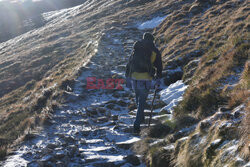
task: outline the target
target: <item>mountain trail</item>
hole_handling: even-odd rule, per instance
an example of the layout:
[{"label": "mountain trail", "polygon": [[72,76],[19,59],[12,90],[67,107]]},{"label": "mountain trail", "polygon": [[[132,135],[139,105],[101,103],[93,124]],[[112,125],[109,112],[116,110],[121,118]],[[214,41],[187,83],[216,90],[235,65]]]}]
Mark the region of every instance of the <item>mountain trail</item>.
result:
[{"label": "mountain trail", "polygon": [[[65,92],[68,102],[58,109],[53,114],[50,120],[46,121],[48,125],[38,134],[30,134],[32,140],[26,140],[14,154],[8,158],[3,166],[72,166],[135,166],[133,165],[145,166],[140,159],[140,155],[135,155],[131,149],[133,143],[140,140],[140,136],[133,134],[133,122],[135,118],[135,110],[129,110],[128,106],[132,105],[136,108],[134,103],[133,92],[127,88],[119,89],[86,89],[86,78],[89,77],[106,80],[111,78],[120,79],[124,79],[125,66],[129,55],[132,49],[134,41],[139,40],[143,34],[141,32],[127,28],[122,29],[118,27],[113,28],[102,34],[102,37],[96,42],[96,55],[91,58],[85,67],[81,75],[76,81],[75,86],[71,92]],[[149,95],[149,103],[153,96]],[[156,122],[154,117],[152,123]],[[150,112],[148,109],[145,115]]]}]

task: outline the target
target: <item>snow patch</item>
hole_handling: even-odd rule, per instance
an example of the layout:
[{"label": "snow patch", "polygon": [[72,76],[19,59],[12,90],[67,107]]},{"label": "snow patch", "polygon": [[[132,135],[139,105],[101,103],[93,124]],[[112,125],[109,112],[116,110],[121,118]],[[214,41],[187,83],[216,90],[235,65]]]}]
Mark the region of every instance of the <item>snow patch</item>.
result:
[{"label": "snow patch", "polygon": [[103,140],[101,139],[88,139],[90,140],[86,140],[86,143],[90,144],[91,143],[96,143],[103,142]]},{"label": "snow patch", "polygon": [[165,142],[163,141],[166,139],[157,139],[157,140],[150,144],[150,148],[151,147],[159,143]]},{"label": "snow patch", "polygon": [[175,148],[174,144],[169,144],[171,145],[168,145],[164,147],[163,148],[163,149],[168,150],[174,150]]},{"label": "snow patch", "polygon": [[173,107],[177,106],[178,103],[183,99],[183,95],[188,86],[183,83],[182,80],[179,80],[165,89],[164,88],[161,92],[160,90],[161,100],[162,100],[168,105],[163,108],[171,113],[172,113],[173,109]]},{"label": "snow patch", "polygon": [[138,28],[139,30],[152,29],[158,26],[167,16],[162,16],[164,17],[158,17],[154,18],[151,20],[145,22],[139,25]]},{"label": "snow patch", "polygon": [[96,152],[103,151],[113,148],[111,147],[107,147],[102,146],[98,147],[94,147],[87,149],[84,150],[85,153],[85,151],[88,152]]},{"label": "snow patch", "polygon": [[220,143],[221,141],[221,139],[217,139],[215,140],[210,144],[215,145],[216,145]]},{"label": "snow patch", "polygon": [[174,74],[178,72],[182,72],[182,68],[181,67],[177,67],[176,69],[167,70],[167,73],[170,74]]},{"label": "snow patch", "polygon": [[88,157],[88,160],[93,159],[100,159],[107,160],[107,162],[112,162],[123,161],[124,157],[124,156],[121,155],[117,156],[106,155],[102,155],[96,154],[98,155],[93,155]]},{"label": "snow patch", "polygon": [[131,144],[136,142],[140,140],[141,140],[141,139],[137,137],[134,137],[126,141],[115,143],[118,144]]},{"label": "snow patch", "polygon": [[250,167],[250,162],[249,162],[243,167]]}]

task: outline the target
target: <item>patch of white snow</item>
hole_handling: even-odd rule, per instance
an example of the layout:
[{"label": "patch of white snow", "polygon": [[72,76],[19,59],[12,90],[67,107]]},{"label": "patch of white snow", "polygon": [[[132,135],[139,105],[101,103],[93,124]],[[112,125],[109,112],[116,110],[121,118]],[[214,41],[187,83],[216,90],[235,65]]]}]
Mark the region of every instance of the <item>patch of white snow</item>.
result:
[{"label": "patch of white snow", "polygon": [[172,113],[173,109],[173,107],[177,106],[178,103],[183,99],[183,95],[188,86],[184,84],[181,80],[179,80],[165,89],[163,89],[160,93],[161,97],[161,101],[162,100],[168,105],[163,108],[171,113]]},{"label": "patch of white snow", "polygon": [[158,17],[154,18],[151,20],[145,22],[139,25],[138,28],[139,30],[152,29],[158,26],[167,16],[162,16],[164,17]]}]

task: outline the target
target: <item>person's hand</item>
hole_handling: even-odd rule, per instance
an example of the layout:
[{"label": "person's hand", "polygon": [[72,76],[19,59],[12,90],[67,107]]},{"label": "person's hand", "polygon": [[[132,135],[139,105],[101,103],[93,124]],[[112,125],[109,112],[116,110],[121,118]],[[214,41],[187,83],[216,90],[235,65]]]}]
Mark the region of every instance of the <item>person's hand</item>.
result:
[{"label": "person's hand", "polygon": [[131,78],[127,77],[126,78],[126,87],[130,89],[132,89],[132,82]]},{"label": "person's hand", "polygon": [[155,82],[155,88],[159,88],[161,84],[161,80],[160,79],[156,79]]}]

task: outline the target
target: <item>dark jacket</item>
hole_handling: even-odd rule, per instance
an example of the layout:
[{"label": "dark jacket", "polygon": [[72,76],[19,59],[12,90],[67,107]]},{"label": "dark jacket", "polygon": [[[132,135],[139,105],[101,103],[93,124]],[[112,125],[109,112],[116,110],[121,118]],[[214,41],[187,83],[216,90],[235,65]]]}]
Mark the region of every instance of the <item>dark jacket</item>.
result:
[{"label": "dark jacket", "polygon": [[[161,78],[162,76],[162,64],[161,55],[159,51],[156,47],[152,40],[151,41],[143,39],[144,40],[138,41],[134,44],[133,52],[130,57],[129,60],[129,61],[126,67],[126,77],[130,76],[131,72],[132,56],[133,58],[134,54],[140,55],[146,54],[143,56],[149,56],[149,58],[153,56],[155,59],[152,63],[151,61],[152,65],[156,68],[156,78]],[[132,76],[134,73],[134,77],[137,78],[149,79],[150,77],[150,75],[145,75],[145,72],[137,72],[136,75],[132,69]],[[138,64],[139,62],[140,61],[135,59]],[[138,56],[137,59],[139,58]],[[139,69],[138,71],[140,71]]]}]

